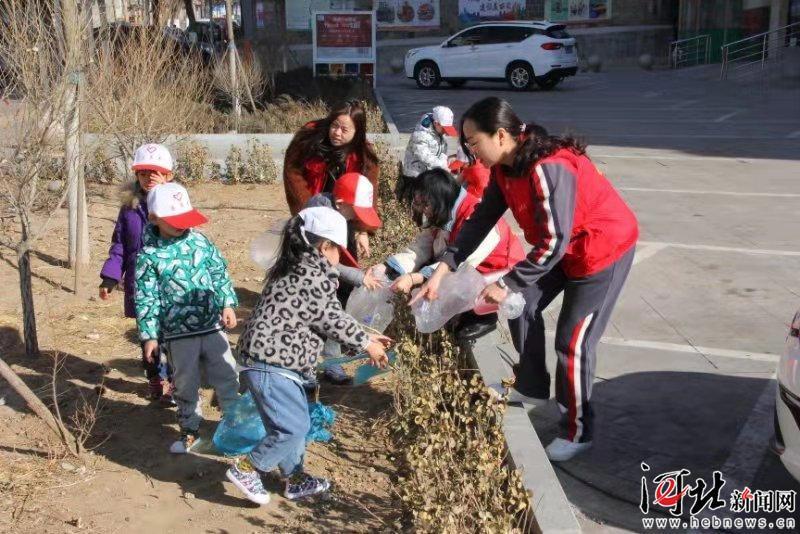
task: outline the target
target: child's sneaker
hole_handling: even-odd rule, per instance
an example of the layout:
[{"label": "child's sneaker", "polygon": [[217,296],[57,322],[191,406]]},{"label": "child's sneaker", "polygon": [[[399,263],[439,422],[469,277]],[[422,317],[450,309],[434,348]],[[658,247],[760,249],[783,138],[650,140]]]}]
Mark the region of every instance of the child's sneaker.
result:
[{"label": "child's sneaker", "polygon": [[175,389],[174,384],[170,381],[166,380],[162,380],[161,385],[162,393],[160,398],[160,402],[166,406],[175,406],[176,404],[173,395]]},{"label": "child's sneaker", "polygon": [[148,382],[148,391],[146,396],[148,400],[154,401],[158,401],[162,396],[163,392],[163,388],[160,377],[156,376],[157,377],[150,378]]},{"label": "child's sneaker", "polygon": [[249,501],[262,505],[267,504],[271,497],[264,487],[262,481],[258,472],[246,458],[235,464],[227,470],[226,476],[246,497]]},{"label": "child's sneaker", "polygon": [[334,364],[326,367],[323,372],[323,377],[332,384],[337,385],[346,385],[351,384],[353,380],[346,372],[342,366],[338,364]]},{"label": "child's sneaker", "polygon": [[301,472],[287,479],[284,495],[288,500],[296,500],[320,494],[326,492],[330,487],[330,482],[326,479],[313,477],[303,472]]},{"label": "child's sneaker", "polygon": [[174,454],[186,454],[190,452],[192,448],[198,444],[200,440],[199,439],[196,432],[188,431],[183,431],[180,439],[174,442],[170,447],[170,452]]}]

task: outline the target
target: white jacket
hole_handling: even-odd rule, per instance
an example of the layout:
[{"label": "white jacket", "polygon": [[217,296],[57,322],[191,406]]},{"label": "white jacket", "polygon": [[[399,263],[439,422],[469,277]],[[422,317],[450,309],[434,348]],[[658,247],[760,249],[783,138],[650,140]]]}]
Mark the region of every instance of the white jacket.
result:
[{"label": "white jacket", "polygon": [[448,169],[447,141],[444,136],[437,133],[434,128],[432,114],[428,113],[423,116],[412,134],[406,149],[402,165],[403,175],[410,177],[415,177],[423,172],[438,167]]}]

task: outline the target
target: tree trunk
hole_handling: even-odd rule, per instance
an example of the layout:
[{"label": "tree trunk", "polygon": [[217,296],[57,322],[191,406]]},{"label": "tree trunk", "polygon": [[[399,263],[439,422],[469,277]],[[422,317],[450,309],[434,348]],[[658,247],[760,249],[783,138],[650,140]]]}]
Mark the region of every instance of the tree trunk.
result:
[{"label": "tree trunk", "polygon": [[[47,426],[56,434],[72,455],[78,456],[82,450],[81,445],[69,431],[57,420],[46,406],[19,377],[1,357],[0,359],[0,376],[5,379],[16,393],[20,395],[35,414],[44,421]],[[53,402],[58,402],[55,398]]]},{"label": "tree trunk", "polygon": [[193,1],[191,0],[184,0],[184,7],[190,24],[194,23],[196,22],[196,18],[194,10]]},{"label": "tree trunk", "polygon": [[88,227],[85,208],[79,225],[78,214],[81,209],[81,203],[85,203],[85,195],[80,195],[79,191],[82,187],[83,171],[80,142],[80,90],[83,75],[82,68],[81,18],[76,0],[61,0],[61,6],[66,44],[66,66],[71,86],[67,94],[64,113],[65,149],[65,163],[67,171],[68,197],[69,262],[74,269],[79,264],[88,264]]},{"label": "tree trunk", "polygon": [[36,322],[34,301],[32,289],[32,274],[30,260],[30,251],[28,247],[28,231],[23,223],[22,234],[22,242],[18,247],[18,270],[23,316],[23,328],[26,356],[33,357],[39,355],[39,349]]},{"label": "tree trunk", "polygon": [[233,28],[233,17],[232,0],[226,0],[226,13],[228,44],[228,57],[230,73],[230,79],[231,95],[233,99],[233,108],[236,119],[236,129],[238,130],[241,118],[241,106],[237,73],[237,66],[236,57],[238,53],[235,44]]},{"label": "tree trunk", "polygon": [[[101,28],[105,32],[109,23],[108,15],[108,11],[107,7],[106,0],[96,0],[100,17]],[[114,4],[112,1],[112,10],[115,10]]]}]

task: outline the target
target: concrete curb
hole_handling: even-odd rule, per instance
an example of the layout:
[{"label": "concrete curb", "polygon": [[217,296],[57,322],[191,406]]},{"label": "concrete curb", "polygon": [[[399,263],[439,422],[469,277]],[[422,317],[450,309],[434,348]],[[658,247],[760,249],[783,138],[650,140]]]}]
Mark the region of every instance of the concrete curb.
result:
[{"label": "concrete curb", "polygon": [[[512,465],[521,471],[523,484],[530,496],[530,502],[533,512],[533,531],[545,534],[576,534],[582,531],[569,502],[542,445],[525,408],[509,405],[506,411],[503,424],[503,428]],[[509,358],[517,359],[513,347],[504,343],[498,330],[478,339],[472,348],[467,350],[471,362],[478,369],[487,385],[500,383],[502,379],[513,375]]]},{"label": "concrete curb", "polygon": [[381,110],[384,120],[391,135],[396,137],[399,136],[399,132],[393,119],[378,89],[377,86],[374,90],[374,95],[377,102]]}]

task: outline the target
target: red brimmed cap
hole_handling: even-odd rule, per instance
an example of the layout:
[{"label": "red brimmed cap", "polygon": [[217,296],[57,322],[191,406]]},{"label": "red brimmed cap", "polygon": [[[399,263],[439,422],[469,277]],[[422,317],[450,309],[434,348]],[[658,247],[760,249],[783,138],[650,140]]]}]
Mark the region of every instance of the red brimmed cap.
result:
[{"label": "red brimmed cap", "polygon": [[183,230],[204,224],[209,221],[202,213],[192,207],[187,189],[178,184],[170,182],[158,185],[149,192],[147,198],[148,212],[156,216],[175,228]]},{"label": "red brimmed cap", "polygon": [[382,226],[382,222],[374,208],[374,190],[372,185],[366,177],[356,172],[344,173],[335,183],[333,191],[334,199],[352,205],[357,218],[361,223],[370,228],[378,228]]}]

